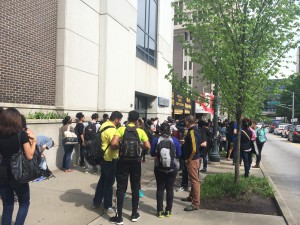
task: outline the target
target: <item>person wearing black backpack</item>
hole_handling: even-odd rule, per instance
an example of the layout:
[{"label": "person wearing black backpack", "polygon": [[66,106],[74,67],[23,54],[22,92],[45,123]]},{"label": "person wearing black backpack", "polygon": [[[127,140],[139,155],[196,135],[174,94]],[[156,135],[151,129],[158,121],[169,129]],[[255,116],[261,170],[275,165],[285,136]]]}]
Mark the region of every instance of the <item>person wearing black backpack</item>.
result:
[{"label": "person wearing black backpack", "polygon": [[[171,136],[170,126],[167,122],[160,125],[160,137],[153,140],[151,148],[151,156],[155,157],[155,165],[154,172],[156,180],[157,186],[156,196],[157,202],[157,217],[162,218],[163,216],[170,217],[172,209],[174,193],[174,184],[177,174],[179,168],[179,164],[177,160],[181,155],[181,148],[177,138]],[[163,210],[163,206],[164,192],[166,189],[166,196],[167,204],[164,212]]]},{"label": "person wearing black backpack", "polygon": [[[119,159],[117,163],[116,173],[117,187],[117,211],[116,216],[110,218],[110,222],[116,224],[123,224],[122,210],[123,206],[124,196],[127,189],[129,174],[132,191],[132,210],[131,221],[136,222],[140,217],[139,213],[137,212],[139,200],[139,194],[141,175],[142,143],[145,149],[150,149],[150,144],[148,140],[148,137],[144,130],[136,128],[135,124],[139,118],[139,113],[136,111],[130,111],[128,117],[128,124],[124,127],[119,127],[111,143],[113,148],[119,149]],[[118,142],[121,140],[121,143]]]},{"label": "person wearing black backpack", "polygon": [[111,113],[111,115],[108,121],[102,124],[100,129],[101,139],[101,147],[104,151],[103,161],[100,163],[101,169],[101,174],[95,191],[95,195],[93,199],[93,203],[92,208],[99,208],[104,199],[104,207],[107,213],[113,213],[112,205],[113,187],[115,181],[116,165],[118,157],[118,150],[112,148],[111,142],[116,132],[116,128],[120,123],[123,116],[120,112],[116,111]]}]

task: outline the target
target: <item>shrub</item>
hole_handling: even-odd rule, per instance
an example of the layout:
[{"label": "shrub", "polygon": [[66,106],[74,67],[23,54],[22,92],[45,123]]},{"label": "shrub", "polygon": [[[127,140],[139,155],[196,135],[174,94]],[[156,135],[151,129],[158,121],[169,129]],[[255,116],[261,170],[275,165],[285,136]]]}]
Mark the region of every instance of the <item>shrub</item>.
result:
[{"label": "shrub", "polygon": [[52,112],[45,113],[41,112],[33,112],[35,113],[30,113],[25,117],[28,119],[62,119],[66,117],[64,116],[68,115],[64,113]]}]

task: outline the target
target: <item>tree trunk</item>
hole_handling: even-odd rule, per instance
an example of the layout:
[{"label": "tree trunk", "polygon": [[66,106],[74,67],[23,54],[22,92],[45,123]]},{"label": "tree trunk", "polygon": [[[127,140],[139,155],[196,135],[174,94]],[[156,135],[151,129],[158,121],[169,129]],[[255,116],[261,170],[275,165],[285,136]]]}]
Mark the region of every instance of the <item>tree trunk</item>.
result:
[{"label": "tree trunk", "polygon": [[235,172],[234,183],[239,183],[240,179],[240,150],[241,132],[241,111],[239,110],[237,110],[236,118],[237,126],[237,139],[236,148],[234,153],[235,155],[234,159],[235,165]]}]

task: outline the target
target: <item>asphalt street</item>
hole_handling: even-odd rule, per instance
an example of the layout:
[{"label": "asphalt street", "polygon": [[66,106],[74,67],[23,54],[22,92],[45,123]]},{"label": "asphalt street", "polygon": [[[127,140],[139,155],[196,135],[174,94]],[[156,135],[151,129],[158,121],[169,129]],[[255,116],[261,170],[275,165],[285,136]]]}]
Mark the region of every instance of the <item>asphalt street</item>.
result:
[{"label": "asphalt street", "polygon": [[297,222],[297,224],[300,224],[300,203],[299,205],[300,199],[300,143],[291,143],[285,138],[280,137],[273,134],[268,134],[268,140],[263,149],[262,154],[262,161],[263,165],[272,179],[276,186],[289,209],[292,215]]}]

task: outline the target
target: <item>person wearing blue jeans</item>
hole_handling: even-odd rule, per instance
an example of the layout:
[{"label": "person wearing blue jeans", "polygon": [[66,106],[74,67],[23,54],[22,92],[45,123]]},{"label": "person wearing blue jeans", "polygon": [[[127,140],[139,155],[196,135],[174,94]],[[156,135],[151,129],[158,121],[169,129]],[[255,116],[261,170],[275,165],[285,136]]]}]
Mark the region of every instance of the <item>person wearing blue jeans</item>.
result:
[{"label": "person wearing blue jeans", "polygon": [[101,176],[98,182],[93,200],[93,207],[96,208],[100,207],[103,198],[104,202],[104,209],[108,209],[112,207],[112,205],[113,185],[115,181],[115,177],[116,165],[117,160],[113,159],[112,161],[103,161],[101,165]]},{"label": "person wearing blue jeans", "polygon": [[242,127],[241,138],[240,149],[242,158],[244,162],[244,166],[245,172],[244,176],[247,177],[249,177],[250,168],[252,159],[251,147],[252,137],[252,133],[249,129],[249,127],[251,124],[251,120],[247,118],[243,118],[242,121]]},{"label": "person wearing blue jeans", "polygon": [[72,172],[72,170],[70,168],[71,161],[71,157],[74,147],[74,145],[67,145],[63,143],[63,146],[65,153],[63,157],[63,170],[66,172]]},{"label": "person wearing blue jeans", "polygon": [[177,192],[184,191],[188,191],[188,174],[187,169],[185,164],[185,160],[183,156],[181,156],[179,160],[180,160],[182,172],[182,177],[181,186],[176,190]]},{"label": "person wearing blue jeans", "polygon": [[19,209],[17,215],[15,223],[15,225],[22,225],[26,222],[25,221],[28,211],[30,203],[30,197],[29,184],[27,183],[18,183],[12,180],[8,182],[4,182],[0,184],[0,193],[2,198],[3,204],[3,206],[2,225],[11,225],[12,218],[14,207],[14,192],[15,192],[18,198],[19,205]]}]

